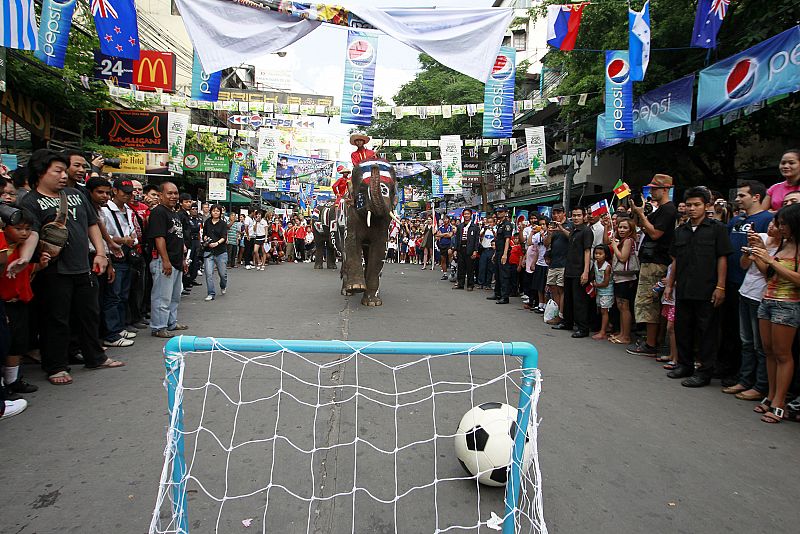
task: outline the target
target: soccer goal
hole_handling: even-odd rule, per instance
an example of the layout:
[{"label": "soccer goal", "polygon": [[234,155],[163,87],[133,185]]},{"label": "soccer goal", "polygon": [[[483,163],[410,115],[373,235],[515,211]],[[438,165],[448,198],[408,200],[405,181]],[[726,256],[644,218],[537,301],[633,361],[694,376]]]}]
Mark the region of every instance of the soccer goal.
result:
[{"label": "soccer goal", "polygon": [[358,533],[524,532],[546,533],[537,445],[537,405],[541,386],[537,350],[529,343],[486,343],[375,342],[207,338],[182,336],[169,340],[164,349],[169,416],[164,462],[149,532],[186,534],[239,532]]}]

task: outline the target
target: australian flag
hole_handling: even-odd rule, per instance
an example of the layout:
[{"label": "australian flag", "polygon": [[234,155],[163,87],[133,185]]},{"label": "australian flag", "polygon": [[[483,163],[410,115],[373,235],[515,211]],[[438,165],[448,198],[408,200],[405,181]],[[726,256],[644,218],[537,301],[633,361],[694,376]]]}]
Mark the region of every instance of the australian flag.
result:
[{"label": "australian flag", "polygon": [[730,4],[730,0],[698,0],[698,5],[694,25],[692,38],[690,46],[701,48],[715,48],[717,45],[716,41],[717,35]]},{"label": "australian flag", "polygon": [[138,60],[140,56],[140,48],[137,19],[134,0],[91,0],[91,8],[99,38],[101,52],[109,56]]}]

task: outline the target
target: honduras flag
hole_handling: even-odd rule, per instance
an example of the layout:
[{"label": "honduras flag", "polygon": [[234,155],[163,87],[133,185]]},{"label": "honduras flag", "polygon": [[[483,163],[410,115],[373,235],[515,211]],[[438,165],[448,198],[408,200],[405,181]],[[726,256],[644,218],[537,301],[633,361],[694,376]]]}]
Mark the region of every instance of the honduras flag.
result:
[{"label": "honduras flag", "polygon": [[137,19],[134,0],[91,0],[91,8],[99,38],[101,52],[110,56],[138,60],[140,56],[140,48]]},{"label": "honduras flag", "polygon": [[573,50],[575,46],[583,9],[585,4],[581,3],[579,4],[549,5],[547,13],[547,41],[550,46],[566,51]]},{"label": "honduras flag", "polygon": [[643,81],[650,57],[650,42],[651,38],[649,4],[649,0],[647,0],[641,12],[638,12],[629,8],[629,49],[630,75],[631,81]]},{"label": "honduras flag", "polygon": [[715,48],[717,35],[730,4],[730,0],[698,0],[698,4],[690,46],[702,48]]},{"label": "honduras flag", "polygon": [[26,50],[36,50],[38,46],[38,30],[34,5],[34,0],[0,0],[0,46],[7,48]]}]

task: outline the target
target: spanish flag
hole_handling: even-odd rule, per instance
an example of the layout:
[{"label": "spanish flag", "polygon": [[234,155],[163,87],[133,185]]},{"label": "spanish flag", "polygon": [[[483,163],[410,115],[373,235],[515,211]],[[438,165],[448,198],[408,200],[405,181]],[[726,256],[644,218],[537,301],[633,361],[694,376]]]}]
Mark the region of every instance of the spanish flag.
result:
[{"label": "spanish flag", "polygon": [[631,191],[627,183],[624,183],[620,178],[614,187],[613,191],[616,196],[620,200],[630,195]]}]

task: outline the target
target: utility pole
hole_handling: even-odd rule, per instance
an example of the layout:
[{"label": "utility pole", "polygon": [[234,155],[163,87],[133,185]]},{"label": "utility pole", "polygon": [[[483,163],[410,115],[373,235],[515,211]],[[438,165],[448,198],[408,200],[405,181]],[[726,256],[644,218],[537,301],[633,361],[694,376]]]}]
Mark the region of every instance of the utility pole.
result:
[{"label": "utility pole", "polygon": [[[569,216],[571,212],[570,209],[571,192],[573,179],[575,173],[572,159],[568,157],[569,161],[565,174],[562,198],[562,203],[565,209],[565,213]],[[569,129],[567,129],[566,136],[566,145],[565,154],[570,154],[570,136]]]}]

